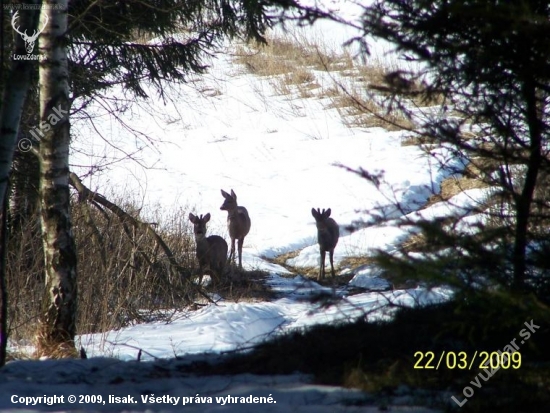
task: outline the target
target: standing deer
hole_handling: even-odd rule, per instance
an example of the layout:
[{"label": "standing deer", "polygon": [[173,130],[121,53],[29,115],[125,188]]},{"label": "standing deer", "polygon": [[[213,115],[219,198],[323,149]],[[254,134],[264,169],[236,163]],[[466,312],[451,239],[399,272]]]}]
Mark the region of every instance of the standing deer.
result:
[{"label": "standing deer", "polygon": [[245,237],[249,232],[251,225],[251,220],[245,207],[238,206],[237,201],[237,197],[234,191],[232,189],[230,194],[221,189],[221,193],[225,200],[220,209],[228,212],[228,216],[227,221],[229,234],[231,239],[231,248],[230,259],[232,263],[235,259],[235,240],[238,240],[239,267],[242,269],[242,249]]},{"label": "standing deer", "polygon": [[216,279],[220,280],[222,276],[224,267],[227,259],[228,245],[226,241],[221,237],[216,235],[206,236],[206,224],[210,219],[210,212],[205,215],[196,216],[190,212],[189,219],[194,224],[194,232],[196,244],[196,255],[199,262],[200,270],[200,277],[199,284],[201,284],[203,275],[208,269],[213,281]]},{"label": "standing deer", "polygon": [[320,249],[320,266],[318,280],[320,280],[325,277],[325,259],[326,253],[328,250],[331,267],[331,274],[333,278],[335,275],[333,260],[334,249],[338,242],[339,234],[339,227],[334,219],[330,218],[331,212],[330,208],[321,212],[319,208],[316,211],[313,207],[311,211],[316,221],[318,236],[318,242]]}]

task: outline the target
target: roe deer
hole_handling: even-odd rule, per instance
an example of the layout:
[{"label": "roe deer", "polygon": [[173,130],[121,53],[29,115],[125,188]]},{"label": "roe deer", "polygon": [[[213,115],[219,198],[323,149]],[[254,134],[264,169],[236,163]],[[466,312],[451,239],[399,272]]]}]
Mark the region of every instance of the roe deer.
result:
[{"label": "roe deer", "polygon": [[316,221],[318,236],[318,242],[320,249],[320,266],[318,280],[325,277],[325,259],[326,253],[328,250],[330,260],[332,277],[335,276],[333,261],[333,256],[335,247],[337,244],[339,236],[339,227],[334,219],[330,218],[331,210],[330,208],[321,212],[319,208],[316,211],[313,207],[311,211]]},{"label": "roe deer", "polygon": [[231,239],[231,248],[230,259],[232,263],[235,259],[235,240],[239,241],[238,242],[239,268],[242,268],[242,249],[245,237],[249,232],[251,225],[251,220],[245,207],[239,206],[237,204],[237,197],[234,191],[232,189],[230,194],[221,189],[221,193],[225,200],[220,209],[228,211],[228,216],[227,221],[229,234]]},{"label": "roe deer", "polygon": [[227,260],[228,244],[222,237],[216,235],[206,236],[206,224],[210,219],[210,212],[205,215],[196,216],[190,212],[189,219],[194,224],[194,232],[196,244],[196,255],[199,262],[200,272],[199,284],[201,284],[203,275],[206,270],[209,270],[213,284],[216,279],[221,280],[223,273],[223,269]]}]

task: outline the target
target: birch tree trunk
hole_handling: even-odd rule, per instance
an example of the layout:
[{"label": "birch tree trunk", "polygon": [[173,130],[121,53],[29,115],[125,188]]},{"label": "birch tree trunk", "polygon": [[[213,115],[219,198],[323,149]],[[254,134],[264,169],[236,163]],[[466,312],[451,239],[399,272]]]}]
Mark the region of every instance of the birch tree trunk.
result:
[{"label": "birch tree trunk", "polygon": [[41,136],[39,153],[40,169],[40,191],[41,225],[44,249],[46,290],[37,346],[37,354],[58,357],[76,355],[74,341],[76,330],[77,278],[77,257],[70,216],[69,163],[69,95],[67,55],[64,43],[66,33],[68,16],[68,0],[45,0],[41,13],[41,26],[47,21],[45,29],[40,37],[39,48],[42,58],[39,71]]}]

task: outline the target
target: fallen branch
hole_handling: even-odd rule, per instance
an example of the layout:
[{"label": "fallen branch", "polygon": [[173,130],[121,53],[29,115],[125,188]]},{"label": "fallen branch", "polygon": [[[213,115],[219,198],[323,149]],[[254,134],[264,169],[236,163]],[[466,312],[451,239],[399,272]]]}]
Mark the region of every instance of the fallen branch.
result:
[{"label": "fallen branch", "polygon": [[69,176],[70,183],[76,190],[78,192],[80,201],[86,201],[99,204],[116,215],[120,219],[123,224],[128,224],[152,236],[163,250],[169,261],[172,268],[176,269],[180,276],[186,279],[190,277],[190,273],[177,262],[173,253],[164,241],[151,226],[150,224],[139,221],[127,213],[115,204],[111,202],[102,195],[89,189],[85,186],[77,175],[71,172]]}]

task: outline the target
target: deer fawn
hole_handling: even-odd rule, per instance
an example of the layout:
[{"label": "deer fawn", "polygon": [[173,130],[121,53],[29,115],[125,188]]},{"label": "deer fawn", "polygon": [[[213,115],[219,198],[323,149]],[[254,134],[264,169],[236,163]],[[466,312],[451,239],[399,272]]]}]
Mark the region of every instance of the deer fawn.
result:
[{"label": "deer fawn", "polygon": [[206,224],[210,219],[210,212],[205,215],[196,216],[190,212],[189,219],[194,224],[194,232],[196,244],[196,255],[199,262],[200,270],[200,275],[199,284],[201,284],[204,272],[208,270],[212,278],[213,284],[216,279],[221,280],[223,273],[223,269],[227,260],[228,244],[222,237],[216,235],[206,236]]},{"label": "deer fawn", "polygon": [[235,259],[235,240],[239,241],[238,242],[239,268],[242,268],[242,249],[245,237],[249,232],[251,225],[251,220],[245,207],[239,206],[237,204],[237,197],[234,191],[232,189],[230,194],[221,189],[221,193],[225,200],[220,209],[228,212],[228,216],[227,221],[229,234],[231,239],[231,248],[230,259],[232,263]]},{"label": "deer fawn", "polygon": [[319,208],[316,211],[313,207],[311,211],[316,221],[318,236],[318,242],[320,249],[320,266],[318,280],[325,277],[325,259],[326,253],[328,250],[331,267],[331,274],[333,278],[335,275],[333,260],[334,249],[337,244],[339,236],[339,227],[334,219],[330,218],[331,210],[330,208],[321,212]]}]

